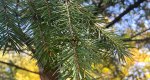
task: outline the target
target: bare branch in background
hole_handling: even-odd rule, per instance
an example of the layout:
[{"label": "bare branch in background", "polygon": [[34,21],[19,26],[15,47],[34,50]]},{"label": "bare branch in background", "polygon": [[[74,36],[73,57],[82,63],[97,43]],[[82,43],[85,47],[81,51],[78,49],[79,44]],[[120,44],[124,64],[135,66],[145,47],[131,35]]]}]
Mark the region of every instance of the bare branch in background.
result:
[{"label": "bare branch in background", "polygon": [[129,38],[123,39],[123,41],[128,42],[134,41],[139,42],[146,41],[150,40],[149,36],[148,38],[140,39],[133,39],[133,38],[138,36],[149,30],[150,30],[150,28],[149,28],[147,29],[146,29],[134,35]]},{"label": "bare branch in background", "polygon": [[117,22],[125,15],[135,8],[139,6],[139,5],[145,1],[148,1],[146,0],[138,0],[138,1],[131,5],[124,11],[117,17],[105,27],[108,28],[115,24]]},{"label": "bare branch in background", "polygon": [[15,67],[15,68],[29,72],[36,74],[41,74],[39,72],[35,72],[27,69],[14,64],[2,61],[0,61],[0,63],[5,64],[9,66]]},{"label": "bare branch in background", "polygon": [[149,30],[150,30],[150,28],[149,28],[147,29],[146,29],[130,37],[131,39],[142,34],[143,33]]},{"label": "bare branch in background", "polygon": [[150,37],[146,37],[148,38],[138,39],[125,39],[122,41],[127,42],[132,42],[132,41],[140,43],[143,42],[150,42]]}]

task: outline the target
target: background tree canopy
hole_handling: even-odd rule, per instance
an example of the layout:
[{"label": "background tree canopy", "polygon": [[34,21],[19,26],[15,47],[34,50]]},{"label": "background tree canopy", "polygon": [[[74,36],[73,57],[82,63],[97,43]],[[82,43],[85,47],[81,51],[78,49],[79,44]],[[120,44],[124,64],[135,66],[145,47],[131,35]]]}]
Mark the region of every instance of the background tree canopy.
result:
[{"label": "background tree canopy", "polygon": [[[129,67],[134,65],[134,63],[131,63],[130,60],[135,60],[133,55],[138,56],[139,54],[138,48],[140,50],[144,49],[145,50],[150,48],[149,43],[150,38],[149,35],[150,26],[149,28],[150,20],[150,4],[149,0],[0,0],[0,48],[4,56],[5,53],[14,54],[19,53],[23,56],[29,56],[33,59],[37,60],[37,65],[39,69],[39,72],[31,71],[33,70],[21,67],[16,64],[2,61],[0,63],[12,66],[16,68],[36,74],[40,75],[40,80],[67,80],[65,79],[74,80],[90,80],[94,79],[99,80],[112,79],[119,80],[131,78],[132,74],[126,74]],[[147,77],[141,77],[133,75],[136,79],[144,79]],[[16,70],[11,68],[13,73],[12,74],[16,74]],[[146,51],[146,53],[141,56],[149,56]],[[13,76],[9,78],[15,79]],[[103,77],[104,74],[107,77]],[[133,53],[134,51],[138,54]],[[25,53],[27,55],[22,55]],[[140,61],[144,61],[145,59]],[[129,65],[126,63],[130,63]]]}]

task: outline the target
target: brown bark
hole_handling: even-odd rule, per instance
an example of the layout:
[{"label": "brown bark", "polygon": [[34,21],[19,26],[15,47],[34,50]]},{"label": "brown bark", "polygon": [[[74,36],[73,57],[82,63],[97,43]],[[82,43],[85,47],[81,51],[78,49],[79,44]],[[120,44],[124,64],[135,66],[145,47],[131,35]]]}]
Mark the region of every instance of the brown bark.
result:
[{"label": "brown bark", "polygon": [[43,68],[39,66],[40,78],[42,80],[58,80],[58,73],[56,72],[57,68],[56,70],[46,71],[48,72],[44,71],[44,69]]}]

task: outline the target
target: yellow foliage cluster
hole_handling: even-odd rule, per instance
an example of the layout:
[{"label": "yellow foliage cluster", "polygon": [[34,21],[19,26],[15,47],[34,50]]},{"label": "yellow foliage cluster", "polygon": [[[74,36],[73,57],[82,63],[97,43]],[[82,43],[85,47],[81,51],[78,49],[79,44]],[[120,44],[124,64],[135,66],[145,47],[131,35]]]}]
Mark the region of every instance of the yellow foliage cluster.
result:
[{"label": "yellow foliage cluster", "polygon": [[[150,63],[150,55],[145,53],[141,53],[138,48],[133,48],[129,50],[131,51],[130,52],[134,55],[132,55],[132,59],[126,58],[126,62],[124,66],[120,66],[118,65],[120,68],[123,75],[119,74],[118,76],[114,77],[114,75],[113,75],[116,68],[115,67],[113,64],[109,64],[109,66],[105,66],[104,64],[99,64],[95,65],[93,64],[92,66],[94,73],[90,72],[92,73],[89,73],[99,80],[122,80],[122,79],[119,75],[123,76],[124,77],[128,76],[129,75],[129,71],[130,67],[131,67],[135,64],[139,62],[141,62]],[[30,70],[33,71],[38,72],[38,68],[36,64],[36,60],[32,59],[30,59],[32,58],[26,55],[19,55],[15,53],[14,54],[10,53],[12,54],[5,54],[4,56],[0,55],[0,60],[7,62],[10,60],[17,65]],[[25,71],[21,70],[17,70],[16,75],[15,73],[15,78],[18,80],[40,80],[39,75]],[[150,79],[150,75],[149,73],[145,73],[145,77],[148,79]],[[144,67],[146,68],[144,69],[142,70],[150,69],[150,66],[148,65]]]},{"label": "yellow foliage cluster", "polygon": [[[38,66],[36,64],[36,60],[32,59],[30,58],[32,57],[25,55],[23,55],[19,54],[21,55],[14,53],[10,53],[12,54],[5,54],[3,57],[1,53],[0,55],[0,60],[3,61],[7,62],[11,60],[14,64],[27,69],[33,71],[38,72]],[[15,79],[18,80],[40,80],[39,75],[37,74],[31,73],[23,70],[17,69],[17,71],[15,75]],[[1,63],[0,65],[1,67]]]},{"label": "yellow foliage cluster", "polygon": [[[150,63],[150,55],[146,53],[142,52],[142,54],[139,49],[135,48],[131,48],[133,49],[130,49],[130,53],[132,54],[132,59],[128,58],[124,58],[126,59],[126,63],[123,65],[118,65],[116,66],[120,68],[122,73],[118,73],[117,76],[115,76],[113,75],[116,68],[115,69],[115,65],[112,64],[114,63],[107,64],[110,66],[103,66],[106,64],[102,64],[92,65],[92,66],[95,71],[95,73],[90,73],[93,75],[99,80],[121,80],[127,76],[129,76],[129,72],[131,67],[133,67],[136,63],[141,62],[146,63]],[[150,79],[150,73],[145,73],[145,75],[146,79]],[[150,71],[150,66],[146,65],[148,66],[145,66],[143,70],[149,69]],[[138,76],[137,79],[138,80]]]}]

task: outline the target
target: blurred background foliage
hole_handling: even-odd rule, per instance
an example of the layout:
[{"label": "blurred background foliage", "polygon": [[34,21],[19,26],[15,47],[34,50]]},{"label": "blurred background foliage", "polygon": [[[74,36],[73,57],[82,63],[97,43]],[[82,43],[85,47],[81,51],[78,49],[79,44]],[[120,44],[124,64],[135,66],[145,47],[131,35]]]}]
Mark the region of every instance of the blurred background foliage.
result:
[{"label": "blurred background foliage", "polygon": [[[34,73],[29,72],[21,69],[16,68],[16,67],[5,64],[1,64],[0,62],[0,80],[40,80],[39,75]],[[36,64],[36,60],[25,54],[18,54],[14,52],[10,52],[10,54],[0,55],[0,61],[8,62],[9,63],[14,64],[23,68],[33,71],[38,72],[39,70],[38,71],[38,66]]]},{"label": "blurred background foliage", "polygon": [[[96,65],[93,64],[92,67],[94,72],[92,72],[89,74],[93,76],[98,80],[133,80],[146,80],[150,79],[150,52],[145,49],[141,49],[133,48],[129,50],[133,54],[132,59],[126,58],[126,62],[121,63],[117,64],[115,64],[117,63],[112,61],[106,62]],[[0,62],[0,80],[40,80],[40,78],[38,74],[33,73],[19,69],[15,68],[14,66],[10,66],[5,64],[1,64]],[[7,54],[3,56],[4,55],[0,55],[0,61],[3,61],[11,63],[27,69],[32,71],[39,72],[38,67],[36,63],[36,60],[31,58],[29,55],[23,54],[17,54],[13,52],[10,53],[12,54]]]},{"label": "blurred background foliage", "polygon": [[[124,40],[126,42],[129,44],[134,48],[129,48],[130,53],[132,53],[132,59],[126,58],[126,62],[119,62],[112,57],[106,61],[107,60],[100,62],[102,63],[95,65],[94,63],[92,66],[92,70],[90,74],[92,76],[98,80],[146,80],[150,80],[150,43],[149,45],[150,39],[150,25],[150,4],[149,0],[146,1],[148,2],[143,2],[140,7],[135,8],[123,17],[122,17],[120,21],[113,26],[106,30],[110,31],[116,34],[121,36]],[[15,66],[11,66],[6,64],[0,63],[0,80],[40,80],[39,74],[37,74],[39,72],[38,65],[35,63],[38,62],[29,55],[31,54],[16,54],[16,53],[12,51],[13,52],[9,52],[9,54],[2,55],[1,51],[0,57],[0,61],[6,62],[17,65],[30,71],[28,71],[16,68]],[[130,5],[133,4],[139,0],[79,0],[84,3],[82,5],[90,11],[94,13],[93,14],[97,16],[101,23],[99,23],[100,27],[104,27],[112,21],[120,14]],[[38,72],[36,73],[29,72],[31,71]],[[100,1],[102,1],[102,2],[99,6]]]}]

